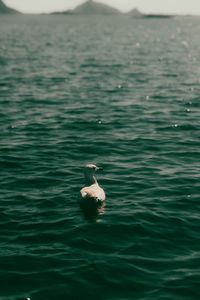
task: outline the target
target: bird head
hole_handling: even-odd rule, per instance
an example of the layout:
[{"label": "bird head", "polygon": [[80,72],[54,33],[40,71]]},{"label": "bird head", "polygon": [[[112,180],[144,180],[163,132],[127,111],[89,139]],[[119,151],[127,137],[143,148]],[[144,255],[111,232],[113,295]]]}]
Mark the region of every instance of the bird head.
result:
[{"label": "bird head", "polygon": [[89,179],[93,177],[96,171],[100,170],[104,170],[103,169],[102,167],[99,167],[93,164],[89,164],[85,166],[84,173],[86,178]]},{"label": "bird head", "polygon": [[103,170],[103,168],[101,167],[99,167],[93,164],[89,164],[85,166],[85,169],[88,173],[93,174],[97,171],[99,170]]}]

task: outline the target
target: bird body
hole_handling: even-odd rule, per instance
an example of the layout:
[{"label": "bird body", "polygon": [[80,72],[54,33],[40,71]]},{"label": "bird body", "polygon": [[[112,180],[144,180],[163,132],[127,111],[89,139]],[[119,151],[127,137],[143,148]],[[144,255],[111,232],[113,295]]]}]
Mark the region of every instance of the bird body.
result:
[{"label": "bird body", "polygon": [[80,194],[81,192],[81,205],[83,206],[94,205],[98,205],[102,204],[106,197],[105,198],[105,193],[104,191],[99,185],[94,175],[97,170],[102,170],[102,168],[91,164],[90,164],[85,167],[84,172],[86,181],[86,185],[85,187],[81,189]]},{"label": "bird body", "polygon": [[102,201],[106,200],[105,199],[105,195],[104,191],[98,184],[97,182],[96,184],[90,185],[92,186],[84,187],[85,188],[81,189],[81,192],[82,198],[89,197],[87,198],[92,198]]}]

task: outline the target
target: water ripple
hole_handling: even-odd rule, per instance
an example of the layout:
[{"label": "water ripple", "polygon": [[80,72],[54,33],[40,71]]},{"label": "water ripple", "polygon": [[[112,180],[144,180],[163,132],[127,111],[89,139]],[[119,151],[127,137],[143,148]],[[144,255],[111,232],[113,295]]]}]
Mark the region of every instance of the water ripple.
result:
[{"label": "water ripple", "polygon": [[[0,272],[2,300],[19,299],[115,299],[157,299],[194,300],[199,299],[198,283],[199,279],[199,165],[199,44],[198,40],[200,24],[198,18],[177,18],[162,20],[135,19],[127,17],[91,18],[63,16],[13,16],[0,19],[1,29],[0,36],[1,45],[0,104],[1,148],[0,156],[1,172],[1,199],[0,204],[1,222]],[[103,165],[104,173],[98,175],[99,182],[105,190],[107,197],[105,205],[98,211],[84,214],[79,206],[80,188],[84,185],[83,166],[89,162]]]}]

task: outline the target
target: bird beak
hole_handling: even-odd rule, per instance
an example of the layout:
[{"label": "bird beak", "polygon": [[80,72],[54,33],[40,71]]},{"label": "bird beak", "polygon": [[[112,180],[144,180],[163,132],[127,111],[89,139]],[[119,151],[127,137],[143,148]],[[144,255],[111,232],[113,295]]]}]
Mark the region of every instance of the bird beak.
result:
[{"label": "bird beak", "polygon": [[103,167],[98,167],[98,170],[103,170]]}]

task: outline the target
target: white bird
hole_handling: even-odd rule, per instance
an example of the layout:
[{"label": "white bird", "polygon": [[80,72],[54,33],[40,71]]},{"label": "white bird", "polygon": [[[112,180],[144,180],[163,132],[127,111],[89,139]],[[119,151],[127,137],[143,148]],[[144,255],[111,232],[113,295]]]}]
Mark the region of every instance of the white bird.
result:
[{"label": "white bird", "polygon": [[94,175],[97,170],[103,170],[103,168],[101,167],[96,167],[98,166],[92,164],[88,164],[84,169],[84,173],[86,181],[86,184],[87,186],[81,189],[80,194],[81,192],[81,203],[80,201],[81,206],[92,206],[96,205],[97,206],[102,204],[106,197],[105,198],[105,193],[104,191],[99,185]]}]

